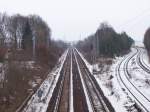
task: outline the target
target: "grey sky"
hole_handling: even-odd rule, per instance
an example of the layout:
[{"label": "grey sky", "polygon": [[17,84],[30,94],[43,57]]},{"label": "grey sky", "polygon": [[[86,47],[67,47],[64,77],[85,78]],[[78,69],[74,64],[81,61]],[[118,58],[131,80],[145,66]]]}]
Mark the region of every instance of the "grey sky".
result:
[{"label": "grey sky", "polygon": [[72,40],[78,40],[84,38],[89,35],[95,32],[97,28],[101,22],[106,21],[111,25],[114,27],[117,32],[125,31],[132,37],[136,40],[138,40],[142,41],[145,30],[150,26],[150,0],[0,0],[0,12],[7,12],[9,15],[19,13],[25,15],[32,14],[36,14],[41,16],[49,25],[52,30],[52,34],[53,38],[59,39]]}]

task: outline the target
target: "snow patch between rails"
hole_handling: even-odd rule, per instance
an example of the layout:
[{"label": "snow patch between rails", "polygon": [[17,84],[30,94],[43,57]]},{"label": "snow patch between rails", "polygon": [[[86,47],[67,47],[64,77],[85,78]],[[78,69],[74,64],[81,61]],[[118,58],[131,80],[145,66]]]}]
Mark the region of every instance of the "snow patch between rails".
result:
[{"label": "snow patch between rails", "polygon": [[[24,108],[23,112],[46,112],[46,111],[48,107],[49,102],[52,96],[52,94],[57,83],[58,79],[60,75],[60,71],[61,71],[65,61],[68,53],[68,48],[59,59],[58,63],[52,71],[53,72],[50,72],[45,80],[44,82],[43,80],[43,82],[39,88],[36,92],[31,98],[28,102],[27,106]],[[39,91],[42,91],[42,94],[39,98]]]}]

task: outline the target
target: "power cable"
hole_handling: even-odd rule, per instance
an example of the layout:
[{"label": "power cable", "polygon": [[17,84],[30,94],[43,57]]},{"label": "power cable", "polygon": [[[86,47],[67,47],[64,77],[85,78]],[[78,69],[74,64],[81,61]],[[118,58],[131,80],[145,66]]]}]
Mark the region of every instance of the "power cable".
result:
[{"label": "power cable", "polygon": [[[123,26],[124,27],[132,23],[133,22],[138,22],[134,20],[139,19],[140,20],[140,22],[143,17],[142,15],[148,14],[146,13],[148,12],[149,13],[150,12],[150,8],[149,8],[143,11],[138,15],[130,19],[118,26],[118,27],[122,27]],[[132,28],[134,25],[136,24],[132,25]],[[149,16],[150,14],[148,15],[146,16]],[[141,18],[141,19],[140,19],[138,18]]]}]

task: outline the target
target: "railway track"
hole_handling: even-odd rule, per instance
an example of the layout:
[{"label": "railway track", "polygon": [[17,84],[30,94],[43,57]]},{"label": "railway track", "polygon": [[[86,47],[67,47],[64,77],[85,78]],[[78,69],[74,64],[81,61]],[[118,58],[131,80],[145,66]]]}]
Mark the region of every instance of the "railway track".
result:
[{"label": "railway track", "polygon": [[[31,103],[34,99],[34,97],[32,97],[35,93],[36,95],[36,91],[32,91],[26,98],[23,102],[17,109],[15,112],[26,112],[27,108],[29,107],[28,102],[30,101]],[[49,71],[45,74],[47,74],[51,71]],[[42,84],[44,84],[43,82]],[[26,109],[25,110],[25,108],[26,108]]]},{"label": "railway track", "polygon": [[141,52],[143,51],[139,50],[139,52],[137,56],[137,61],[139,66],[145,71],[150,74],[150,67],[145,64],[143,60],[143,58],[141,58],[142,53]]},{"label": "railway track", "polygon": [[70,106],[70,97],[68,97],[70,94],[70,71],[71,57],[71,53],[72,52],[68,51],[69,52],[67,57],[63,68],[60,74],[60,76],[58,80],[57,84],[55,88],[51,99],[49,103],[49,105],[47,111],[48,112],[69,112]]},{"label": "railway track", "polygon": [[14,112],[22,112],[25,107],[30,99],[34,93],[35,92],[31,92],[24,101],[19,107],[20,108],[16,108],[18,109]]},{"label": "railway track", "polygon": [[[133,84],[129,78],[130,74],[128,70],[128,67],[129,61],[138,53],[138,49],[134,54],[128,57],[128,56],[123,59],[118,66],[117,68],[116,66],[116,72],[118,77],[118,81],[122,83],[122,84],[126,89],[132,96],[136,101],[142,108],[144,111],[149,112],[150,112],[150,107],[148,105],[150,102],[150,101],[137,87]],[[120,71],[121,69],[122,63],[123,65],[123,66],[124,75],[121,75]],[[124,65],[123,63],[125,61]],[[130,84],[130,86],[128,85],[129,84]],[[144,101],[144,105],[143,103]],[[127,83],[128,82],[128,84]]]},{"label": "railway track", "polygon": [[73,52],[72,61],[73,67],[72,71],[73,75],[73,95],[74,101],[73,99],[74,108],[74,112],[91,112],[88,108],[87,100],[85,94],[84,88],[82,83],[83,83],[81,78],[80,76],[80,72],[79,74],[78,68],[75,57],[74,53]]},{"label": "railway track", "polygon": [[[91,75],[86,66],[84,62],[78,53],[74,48],[70,48],[67,54],[66,60],[65,60],[56,84],[49,102],[49,103],[46,104],[48,105],[47,112],[115,112],[115,111],[110,103],[104,95],[97,82],[94,77],[94,76]],[[30,109],[29,110],[24,112],[30,112],[28,111],[32,110],[32,105],[28,104],[26,110]],[[43,107],[41,106],[40,105],[39,109],[36,109],[36,112],[40,112]],[[31,98],[31,102],[34,102],[34,98],[33,101]],[[34,109],[35,108],[39,108],[36,106],[37,107],[33,106]]]},{"label": "railway track", "polygon": [[[41,112],[41,108],[43,110],[45,110],[45,106],[44,107],[40,105],[38,106],[37,106],[42,100],[41,98],[41,101],[39,101],[38,92],[41,88],[44,92],[45,91],[45,92],[44,96],[43,94],[44,99],[49,101],[50,100],[49,98],[51,91],[53,91],[52,87],[54,82],[55,82],[55,78],[57,80],[55,76],[53,74],[52,75],[50,71],[47,72],[48,75],[46,79],[45,79],[41,85],[34,94],[33,92],[32,92],[19,107],[16,111],[17,112]],[[66,55],[68,55],[68,50],[66,50],[57,63],[57,66],[54,67],[52,71],[56,71],[53,73],[57,72],[58,73],[62,70],[62,66],[63,66],[66,59]],[[47,84],[48,82],[50,86],[45,85]],[[45,104],[48,102],[46,100]],[[59,70],[57,69],[59,66]],[[45,89],[47,90],[46,92]],[[40,107],[40,111],[39,109]],[[63,63],[60,63],[61,62]]]},{"label": "railway track", "polygon": [[84,62],[76,50],[74,52],[76,58],[76,62],[78,65],[80,69],[82,77],[83,77],[85,84],[89,99],[90,99],[90,102],[92,106],[92,111],[95,112],[115,112],[115,111],[110,103],[104,95],[102,91],[97,83],[97,82],[93,76],[91,75]]}]

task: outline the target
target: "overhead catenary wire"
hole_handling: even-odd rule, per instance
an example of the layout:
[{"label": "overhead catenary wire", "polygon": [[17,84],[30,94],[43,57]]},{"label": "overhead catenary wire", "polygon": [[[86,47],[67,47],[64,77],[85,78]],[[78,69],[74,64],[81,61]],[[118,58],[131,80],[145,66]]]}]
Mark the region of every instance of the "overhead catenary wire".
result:
[{"label": "overhead catenary wire", "polygon": [[[150,8],[147,8],[147,9],[143,11],[138,15],[134,16],[134,17],[129,19],[118,26],[116,27],[124,27],[129,25],[133,23],[134,22],[139,22],[135,20],[137,20],[142,21],[139,19],[143,19],[144,14],[146,16],[150,16]],[[147,14],[149,15],[146,15]],[[134,23],[134,25],[135,25],[135,24]],[[133,25],[132,24],[132,26],[133,26]]]}]

